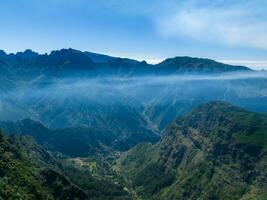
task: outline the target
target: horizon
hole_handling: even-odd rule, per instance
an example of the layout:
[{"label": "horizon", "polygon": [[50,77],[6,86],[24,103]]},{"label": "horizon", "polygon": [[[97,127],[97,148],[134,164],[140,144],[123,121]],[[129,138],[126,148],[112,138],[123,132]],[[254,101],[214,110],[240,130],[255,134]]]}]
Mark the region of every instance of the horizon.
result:
[{"label": "horizon", "polygon": [[1,49],[7,52],[17,52],[27,48],[37,52],[43,53],[58,49],[71,47],[75,49],[120,57],[125,57],[140,60],[145,60],[150,63],[157,63],[167,58],[178,56],[186,56],[212,59],[226,63],[247,66],[256,69],[267,69],[267,13],[267,3],[259,0],[251,1],[240,0],[228,1],[217,0],[213,1],[209,0],[202,1],[192,0],[187,1],[181,0],[172,0],[164,2],[155,0],[149,2],[132,0],[127,1],[111,0],[113,1],[101,0],[96,2],[91,0],[87,1],[83,0],[70,1],[56,0],[38,1],[30,0],[10,1],[2,2],[0,9],[0,24],[5,28],[0,34]]},{"label": "horizon", "polygon": [[[23,53],[29,50],[39,55],[49,55],[54,51],[68,50],[72,50],[79,51],[83,53],[86,52],[91,53],[118,58],[132,59],[140,62],[144,61],[148,63],[148,64],[155,65],[160,63],[166,60],[166,59],[178,57],[189,57],[194,58],[205,59],[214,60],[214,61],[235,66],[242,66],[247,67],[254,70],[258,71],[263,70],[267,70],[267,61],[254,61],[246,60],[247,61],[237,60],[217,60],[209,58],[203,57],[193,57],[189,55],[179,55],[172,57],[168,57],[160,59],[146,59],[148,60],[142,59],[128,57],[124,57],[119,55],[111,55],[103,53],[95,52],[88,50],[83,51],[78,49],[75,49],[71,47],[70,47],[68,48],[55,49],[50,51],[44,52],[40,52],[27,48],[25,50],[21,50],[14,52],[8,52],[2,49],[0,49],[1,52],[2,50],[5,54],[9,55],[12,54],[16,55],[18,53]],[[266,66],[265,63],[265,62],[266,62]]]}]

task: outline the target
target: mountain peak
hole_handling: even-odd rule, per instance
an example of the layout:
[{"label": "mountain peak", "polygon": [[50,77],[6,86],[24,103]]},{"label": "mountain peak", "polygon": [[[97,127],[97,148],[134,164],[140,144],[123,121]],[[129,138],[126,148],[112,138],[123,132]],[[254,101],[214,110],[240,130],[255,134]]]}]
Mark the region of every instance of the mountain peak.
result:
[{"label": "mountain peak", "polygon": [[210,73],[218,73],[222,72],[239,71],[246,71],[250,70],[249,68],[242,66],[235,66],[229,65],[209,59],[203,58],[198,58],[186,56],[181,56],[183,57],[179,57],[169,58],[156,65],[159,69],[164,70],[166,70],[172,72],[185,73],[183,72]]},{"label": "mountain peak", "polygon": [[6,51],[0,50],[0,57],[8,56],[7,55],[5,52]]},{"label": "mountain peak", "polygon": [[40,63],[44,66],[49,66],[53,73],[56,72],[61,72],[56,70],[65,70],[65,72],[68,72],[68,70],[90,70],[95,69],[95,67],[91,59],[82,52],[81,51],[69,48],[70,49],[64,49],[53,51],[51,51],[51,53],[47,55],[42,55],[39,60],[39,64]]},{"label": "mountain peak", "polygon": [[38,57],[39,55],[39,54],[35,52],[30,49],[27,49],[23,52],[17,52],[15,55],[15,57],[22,59],[34,59]]},{"label": "mountain peak", "polygon": [[236,110],[241,111],[245,111],[245,110],[239,107],[233,105],[227,102],[223,101],[209,101],[211,102],[204,103],[195,108],[192,112],[205,112],[218,111],[228,111],[232,110],[232,111]]},{"label": "mountain peak", "polygon": [[66,49],[67,48],[63,48],[63,49],[50,51],[52,52],[48,55],[52,56],[50,55],[61,55],[66,54],[64,55],[69,54],[83,54],[83,52],[81,51],[70,48]]}]

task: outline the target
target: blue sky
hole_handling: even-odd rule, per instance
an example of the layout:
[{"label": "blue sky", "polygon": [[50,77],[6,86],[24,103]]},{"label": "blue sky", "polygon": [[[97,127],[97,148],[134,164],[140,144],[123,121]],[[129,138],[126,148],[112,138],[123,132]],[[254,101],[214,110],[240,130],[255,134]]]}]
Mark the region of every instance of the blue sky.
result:
[{"label": "blue sky", "polygon": [[7,0],[0,3],[0,23],[1,27],[0,38],[0,48],[8,52],[15,52],[30,49],[39,52],[50,52],[51,50],[71,47],[76,49],[108,54],[116,56],[135,58],[141,60],[145,59],[151,62],[157,62],[165,58],[184,55],[210,58],[234,64],[243,64],[260,68],[267,67],[267,1],[262,0],[137,0]]}]

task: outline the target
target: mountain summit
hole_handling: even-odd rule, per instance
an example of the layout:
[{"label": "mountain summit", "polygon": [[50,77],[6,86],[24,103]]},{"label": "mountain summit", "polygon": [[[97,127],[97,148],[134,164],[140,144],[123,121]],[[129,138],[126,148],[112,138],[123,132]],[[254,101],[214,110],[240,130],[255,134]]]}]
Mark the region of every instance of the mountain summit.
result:
[{"label": "mountain summit", "polygon": [[190,73],[218,73],[222,72],[243,71],[250,71],[250,69],[246,67],[242,66],[234,66],[225,64],[208,59],[201,58],[183,57],[174,57],[176,58],[171,58],[167,59],[160,63],[156,65],[162,72],[166,71],[170,73],[182,73],[186,72]]}]

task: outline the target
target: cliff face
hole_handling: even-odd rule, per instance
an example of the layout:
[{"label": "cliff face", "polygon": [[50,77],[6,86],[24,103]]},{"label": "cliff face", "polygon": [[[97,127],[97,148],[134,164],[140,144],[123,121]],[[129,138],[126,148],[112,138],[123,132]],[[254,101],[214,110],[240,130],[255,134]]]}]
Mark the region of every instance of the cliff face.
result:
[{"label": "cliff face", "polygon": [[167,129],[161,141],[155,145],[141,145],[130,151],[120,162],[120,170],[130,181],[132,185],[141,196],[150,199],[257,199],[266,198],[267,153],[267,116],[246,111],[222,102],[211,102],[200,106],[187,115],[179,118],[172,124]]}]

